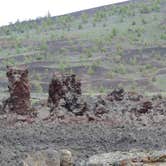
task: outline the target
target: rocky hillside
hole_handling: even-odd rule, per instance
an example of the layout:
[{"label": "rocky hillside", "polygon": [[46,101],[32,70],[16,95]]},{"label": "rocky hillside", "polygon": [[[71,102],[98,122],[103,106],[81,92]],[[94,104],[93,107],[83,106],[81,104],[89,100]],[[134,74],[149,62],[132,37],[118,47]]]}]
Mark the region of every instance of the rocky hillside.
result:
[{"label": "rocky hillside", "polygon": [[7,85],[6,72],[6,65],[15,65],[13,66],[26,65],[29,67],[32,90],[34,96],[41,96],[47,93],[48,88],[48,84],[52,76],[52,72],[61,72],[76,73],[82,80],[83,88],[83,92],[91,94],[98,93],[103,93],[116,87],[123,87],[130,90],[136,90],[147,93],[156,93],[160,92],[165,93],[166,89],[166,35],[166,22],[165,18],[166,8],[166,0],[139,0],[137,1],[131,1],[114,5],[110,5],[97,8],[74,13],[57,17],[51,17],[49,13],[46,17],[24,22],[17,22],[8,26],[0,27],[0,88],[1,94],[5,95]]}]

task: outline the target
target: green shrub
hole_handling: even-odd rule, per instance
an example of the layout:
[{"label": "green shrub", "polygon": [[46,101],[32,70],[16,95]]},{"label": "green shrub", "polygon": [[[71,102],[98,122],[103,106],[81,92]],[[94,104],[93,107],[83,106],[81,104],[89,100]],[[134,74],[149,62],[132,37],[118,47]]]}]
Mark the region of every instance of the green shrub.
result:
[{"label": "green shrub", "polygon": [[140,13],[145,14],[146,13],[150,13],[152,11],[150,6],[143,4],[142,3],[142,7],[140,9]]},{"label": "green shrub", "polygon": [[88,23],[88,14],[87,13],[83,13],[81,16],[82,22],[85,23],[83,24]]},{"label": "green shrub", "polygon": [[90,75],[93,75],[94,74],[94,70],[92,66],[89,66],[87,73]]},{"label": "green shrub", "polygon": [[117,30],[118,29],[114,28],[112,30],[112,37],[115,37],[117,34]]},{"label": "green shrub", "polygon": [[136,22],[134,21],[132,21],[132,25],[136,25]]},{"label": "green shrub", "polygon": [[106,93],[108,91],[104,86],[100,86],[98,89],[99,93]]},{"label": "green shrub", "polygon": [[165,40],[166,40],[166,34],[161,34],[160,39]]},{"label": "green shrub", "polygon": [[136,65],[137,63],[137,59],[138,58],[134,57],[130,59],[130,63],[133,65]]},{"label": "green shrub", "polygon": [[115,74],[112,70],[107,73],[107,77],[110,79],[113,79],[115,76]]},{"label": "green shrub", "polygon": [[78,27],[78,29],[82,29],[83,28],[82,24],[79,24]]},{"label": "green shrub", "polygon": [[38,93],[42,93],[43,91],[43,89],[41,85],[38,81],[34,81],[33,84],[34,87],[36,92]]},{"label": "green shrub", "polygon": [[94,22],[92,23],[93,27],[96,27],[96,23]]},{"label": "green shrub", "polygon": [[147,22],[143,17],[142,20],[141,20],[143,24],[147,24]]},{"label": "green shrub", "polygon": [[94,14],[93,18],[94,22],[101,22],[105,17],[106,19],[106,12],[102,11],[98,11]]},{"label": "green shrub", "polygon": [[64,72],[66,67],[65,63],[62,61],[59,63],[59,70],[62,72]]},{"label": "green shrub", "polygon": [[113,70],[115,73],[124,74],[126,74],[127,73],[126,68],[123,64],[119,64],[121,65],[115,67]]},{"label": "green shrub", "polygon": [[91,50],[90,49],[86,49],[86,54],[88,58],[91,58],[93,55]]}]

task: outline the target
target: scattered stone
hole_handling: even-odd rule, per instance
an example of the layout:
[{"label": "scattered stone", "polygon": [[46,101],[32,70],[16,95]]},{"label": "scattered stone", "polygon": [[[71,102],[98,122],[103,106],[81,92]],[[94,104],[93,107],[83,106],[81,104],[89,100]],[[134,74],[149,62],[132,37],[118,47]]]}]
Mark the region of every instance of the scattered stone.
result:
[{"label": "scattered stone", "polygon": [[116,151],[118,152],[113,152],[97,155],[95,155],[89,158],[89,160],[87,163],[88,166],[95,166],[112,165],[124,166],[131,165],[144,165],[149,166],[156,165],[165,166],[166,164],[166,151],[162,151],[144,152],[137,152],[139,151],[131,152],[124,152]]},{"label": "scattered stone", "polygon": [[124,89],[120,88],[118,88],[116,89],[109,94],[107,95],[106,99],[110,101],[119,101],[123,100],[124,94]]},{"label": "scattered stone", "polygon": [[49,109],[50,111],[50,108],[48,107],[39,107],[41,108],[37,108],[40,110],[36,113],[38,113],[37,116],[40,120],[43,120],[49,117],[50,113]]},{"label": "scattered stone", "polygon": [[107,110],[107,108],[103,105],[102,104],[98,104],[95,109],[95,115],[97,116],[102,115],[109,112],[109,110]]},{"label": "scattered stone", "polygon": [[128,92],[124,94],[126,95],[125,96],[126,100],[135,101],[136,102],[141,100],[142,98],[143,100],[143,96],[135,92]]},{"label": "scattered stone", "polygon": [[[7,67],[7,75],[9,82],[9,86],[10,97],[6,100],[0,106],[0,114],[3,120],[5,118],[1,115],[8,113],[23,115],[25,116],[18,116],[13,119],[8,117],[6,121],[13,124],[16,122],[24,122],[31,123],[35,121],[35,117],[38,117],[37,120],[50,120],[52,121],[57,120],[64,121],[73,119],[73,121],[83,120],[88,122],[93,121],[111,121],[112,125],[115,121],[121,121],[119,116],[124,120],[124,115],[126,115],[125,120],[128,122],[132,121],[132,113],[136,117],[137,121],[141,121],[140,118],[143,114],[152,113],[156,114],[156,111],[162,115],[166,115],[166,102],[165,98],[160,96],[151,98],[146,98],[139,94],[135,92],[125,92],[124,89],[120,88],[114,90],[110,93],[105,96],[99,95],[94,97],[82,96],[81,87],[81,81],[77,78],[75,74],[70,75],[66,74],[60,75],[54,74],[49,86],[48,98],[47,102],[45,100],[35,107],[31,107],[30,96],[30,87],[28,77],[28,70],[25,68],[19,68]],[[117,116],[118,120],[114,118],[112,118]],[[129,116],[125,113],[129,112]]]},{"label": "scattered stone", "polygon": [[137,110],[137,112],[142,113],[146,113],[153,108],[153,105],[151,101],[142,101],[139,105],[140,107],[141,108]]},{"label": "scattered stone", "polygon": [[23,166],[60,166],[60,157],[58,152],[54,150],[42,150],[44,151],[40,151],[29,154],[27,154],[27,158],[23,160]]},{"label": "scattered stone", "polygon": [[63,149],[65,150],[61,150],[60,161],[60,166],[73,166],[73,161],[72,154],[69,150]]},{"label": "scattered stone", "polygon": [[88,122],[90,122],[96,120],[96,116],[91,112],[87,112],[86,116],[88,120]]}]

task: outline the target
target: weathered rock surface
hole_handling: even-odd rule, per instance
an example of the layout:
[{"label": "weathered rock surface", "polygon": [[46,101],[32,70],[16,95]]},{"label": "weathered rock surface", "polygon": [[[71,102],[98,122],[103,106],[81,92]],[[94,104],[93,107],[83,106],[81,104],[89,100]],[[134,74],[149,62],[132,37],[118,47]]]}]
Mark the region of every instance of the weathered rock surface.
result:
[{"label": "weathered rock surface", "polygon": [[103,154],[95,155],[89,158],[89,160],[87,164],[89,166],[105,166],[110,165],[115,166],[113,165],[122,166],[159,166],[165,166],[166,164],[166,151],[161,151],[143,152],[137,152],[139,151],[131,152],[122,152],[118,151],[116,152],[107,153]]},{"label": "weathered rock surface", "polygon": [[60,166],[60,156],[58,152],[54,150],[42,150],[44,151],[39,151],[34,153],[28,154],[26,159],[24,160],[23,161],[23,166]]},{"label": "weathered rock surface", "polygon": [[21,68],[7,67],[7,71],[8,83],[9,81],[8,87],[10,95],[10,96],[6,101],[5,106],[7,106],[9,107],[9,111],[14,112],[20,114],[28,114],[31,110],[30,93],[30,86],[28,78],[28,70],[25,68]]},{"label": "weathered rock surface", "polygon": [[22,161],[23,165],[24,166],[73,166],[73,159],[72,154],[69,150],[65,149],[64,149],[59,152],[54,150],[48,149],[47,150],[43,150],[36,152],[34,152],[26,155],[28,156]]},{"label": "weathered rock surface", "polygon": [[77,103],[77,99],[81,94],[81,83],[77,78],[76,80],[76,75],[58,75],[54,74],[53,77],[49,86],[49,93],[48,104],[56,106],[58,106],[59,103],[61,99],[62,99],[66,100],[64,101],[66,105],[67,109],[71,110],[71,106],[72,106]]},{"label": "weathered rock surface", "polygon": [[61,150],[60,161],[60,166],[73,166],[73,162],[72,153],[69,151],[65,149],[63,150]]},{"label": "weathered rock surface", "polygon": [[[86,122],[97,121],[106,121],[110,124],[114,123],[122,123],[120,124],[129,123],[135,123],[132,121],[136,121],[146,125],[147,121],[151,121],[151,116],[158,114],[159,116],[166,115],[166,99],[161,96],[159,97],[152,97],[152,98],[144,96],[136,92],[126,92],[123,88],[113,90],[112,92],[105,95],[101,95],[90,97],[92,96],[81,96],[81,83],[77,80],[75,75],[65,75],[53,78],[52,82],[50,83],[48,104],[49,102],[51,109],[51,120],[59,119],[63,120],[70,119],[78,121],[80,117],[84,118]],[[60,86],[62,88],[57,88]]]},{"label": "weathered rock surface", "polygon": [[[61,118],[68,114],[67,113],[71,113],[74,115],[83,115],[87,108],[86,109],[86,104],[81,98],[81,82],[76,77],[76,75],[72,74],[74,75],[63,75],[57,76],[59,75],[54,75],[49,86],[49,91],[48,104],[51,108],[51,115],[54,115]],[[64,115],[61,114],[65,113]]]}]

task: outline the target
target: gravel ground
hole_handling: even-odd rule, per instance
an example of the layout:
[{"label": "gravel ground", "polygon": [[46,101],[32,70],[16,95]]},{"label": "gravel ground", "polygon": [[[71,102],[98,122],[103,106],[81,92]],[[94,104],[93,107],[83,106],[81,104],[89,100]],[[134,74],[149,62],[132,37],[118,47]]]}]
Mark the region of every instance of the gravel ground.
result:
[{"label": "gravel ground", "polygon": [[[76,165],[80,165],[82,161],[93,155],[108,152],[119,151],[142,150],[166,150],[166,99],[160,97],[149,99],[151,98],[140,98],[138,94],[132,95],[127,94],[127,96],[116,92],[111,96],[107,96],[107,100],[100,97],[92,99],[87,97],[88,104],[90,104],[90,110],[94,110],[93,115],[98,116],[92,121],[87,121],[86,114],[79,116],[71,115],[67,112],[64,119],[48,119],[44,121],[39,118],[41,116],[36,117],[34,122],[29,125],[30,121],[17,121],[18,115],[8,114],[8,113],[0,115],[0,166],[21,166],[21,160],[25,158],[28,153],[49,149],[59,150],[64,149],[70,150],[73,154]],[[39,112],[42,116],[42,109],[46,114],[46,108],[38,107]],[[107,109],[109,111],[103,114]],[[124,97],[121,100],[120,97]]]},{"label": "gravel ground", "polygon": [[152,125],[140,125],[112,126],[104,124],[98,123],[78,124],[70,124],[50,122],[39,122],[31,124],[18,124],[14,126],[8,126],[8,127],[1,125],[0,130],[0,165],[7,166],[16,166],[21,165],[21,159],[26,158],[26,153],[39,150],[50,149],[61,150],[59,149],[66,148],[71,150],[75,158],[76,165],[79,165],[80,161],[87,158],[92,155],[105,152],[116,151],[127,151],[133,149],[158,150],[162,150],[166,148],[166,123],[165,122]]}]

